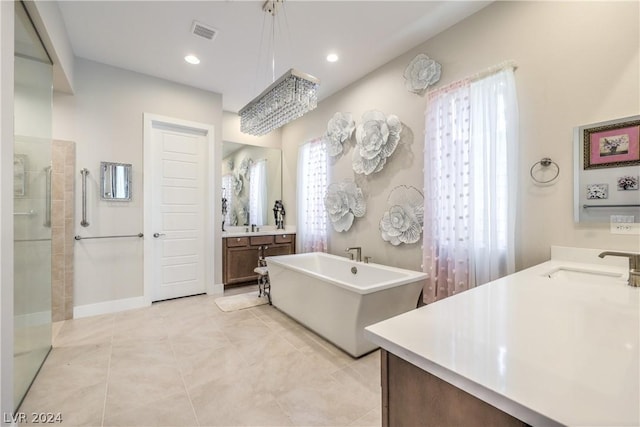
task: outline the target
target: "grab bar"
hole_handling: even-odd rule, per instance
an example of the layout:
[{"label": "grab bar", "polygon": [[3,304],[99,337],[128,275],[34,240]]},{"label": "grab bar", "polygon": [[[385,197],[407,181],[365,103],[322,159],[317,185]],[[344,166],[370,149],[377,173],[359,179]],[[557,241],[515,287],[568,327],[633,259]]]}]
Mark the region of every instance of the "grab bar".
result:
[{"label": "grab bar", "polygon": [[31,216],[36,215],[36,211],[32,209],[31,210],[24,212],[14,212],[14,214],[12,215],[19,216]]},{"label": "grab bar", "polygon": [[621,204],[593,205],[584,204],[582,208],[592,208],[611,207],[640,207],[640,204]]},{"label": "grab bar", "polygon": [[83,168],[80,172],[82,176],[82,219],[80,223],[81,227],[87,227],[90,225],[87,219],[87,207],[86,186],[87,176],[89,173],[89,169]]},{"label": "grab bar", "polygon": [[73,238],[78,241],[81,240],[98,239],[119,238],[136,237],[141,238],[144,236],[142,232],[134,235],[120,235],[104,236],[84,237],[77,235]]},{"label": "grab bar", "polygon": [[51,203],[52,181],[52,166],[48,166],[44,168],[45,176],[45,215],[44,219],[43,226],[49,228],[51,227]]}]

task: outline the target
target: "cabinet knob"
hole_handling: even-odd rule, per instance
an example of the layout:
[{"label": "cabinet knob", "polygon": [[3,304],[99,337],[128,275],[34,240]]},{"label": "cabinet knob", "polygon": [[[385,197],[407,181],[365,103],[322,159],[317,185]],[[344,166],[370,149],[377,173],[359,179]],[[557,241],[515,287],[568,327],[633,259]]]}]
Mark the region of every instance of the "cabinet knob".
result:
[{"label": "cabinet knob", "polygon": [[283,234],[282,237],[285,238],[288,236],[285,234]]},{"label": "cabinet knob", "polygon": [[240,242],[241,238],[237,238],[237,242]]}]

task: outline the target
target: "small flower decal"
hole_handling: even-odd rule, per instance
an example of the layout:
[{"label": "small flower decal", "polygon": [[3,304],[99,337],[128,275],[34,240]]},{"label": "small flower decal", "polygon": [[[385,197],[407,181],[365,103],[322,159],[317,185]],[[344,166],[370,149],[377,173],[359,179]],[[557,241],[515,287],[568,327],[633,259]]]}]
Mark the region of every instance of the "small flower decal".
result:
[{"label": "small flower decal", "polygon": [[362,192],[353,181],[345,180],[339,183],[333,183],[328,186],[326,195],[324,200],[325,208],[329,216],[335,230],[339,232],[348,231],[351,227],[355,217],[363,217],[366,211],[366,207],[364,197]]},{"label": "small flower decal", "polygon": [[406,68],[403,74],[405,81],[405,87],[411,92],[421,94],[430,86],[434,85],[440,78],[441,72],[441,65],[426,55],[421,53],[416,56],[409,64]]},{"label": "small flower decal", "polygon": [[617,186],[618,190],[626,191],[631,190],[639,190],[639,181],[638,176],[622,176],[617,179]]},{"label": "small flower decal", "polygon": [[396,148],[400,139],[400,134],[402,130],[402,124],[397,116],[393,115],[385,116],[381,111],[369,111],[363,114],[362,123],[357,126],[356,133],[356,146],[352,158],[353,170],[357,173],[368,175],[378,172],[382,169],[388,158],[392,155]]},{"label": "small flower decal", "polygon": [[415,243],[420,239],[424,218],[424,197],[422,193],[414,187],[400,186],[394,189],[389,196],[388,202],[391,206],[389,210],[385,212],[379,226],[383,240],[387,241],[396,246],[402,243],[407,244]]},{"label": "small flower decal", "polygon": [[337,112],[329,121],[327,127],[327,149],[329,156],[334,157],[340,155],[343,151],[343,143],[350,138],[355,128],[355,124],[350,113],[343,113]]}]

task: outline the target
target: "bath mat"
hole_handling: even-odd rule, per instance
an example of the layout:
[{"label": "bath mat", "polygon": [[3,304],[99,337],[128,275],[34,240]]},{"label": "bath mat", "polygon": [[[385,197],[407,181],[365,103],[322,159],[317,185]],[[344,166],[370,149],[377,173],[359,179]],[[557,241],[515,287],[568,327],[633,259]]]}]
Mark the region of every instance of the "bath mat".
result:
[{"label": "bath mat", "polygon": [[217,298],[215,301],[216,304],[222,311],[229,312],[262,305],[268,303],[268,300],[266,296],[258,297],[258,291],[224,297]]}]

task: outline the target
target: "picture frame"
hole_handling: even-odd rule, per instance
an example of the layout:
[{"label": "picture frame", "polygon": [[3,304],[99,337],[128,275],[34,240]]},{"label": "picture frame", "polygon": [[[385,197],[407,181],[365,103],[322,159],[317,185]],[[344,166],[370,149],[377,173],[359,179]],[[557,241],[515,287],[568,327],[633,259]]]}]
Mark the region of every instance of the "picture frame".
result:
[{"label": "picture frame", "polygon": [[584,146],[583,154],[584,152],[583,170],[602,168],[623,167],[636,165],[640,165],[640,120],[636,119],[631,120],[627,119],[615,120],[604,125],[583,126],[582,131],[582,139]]},{"label": "picture frame", "polygon": [[608,198],[608,184],[589,184],[586,188],[586,200],[600,200]]}]

